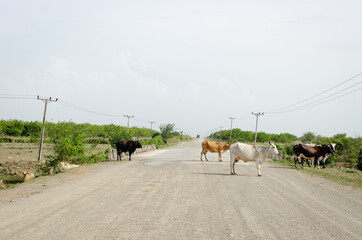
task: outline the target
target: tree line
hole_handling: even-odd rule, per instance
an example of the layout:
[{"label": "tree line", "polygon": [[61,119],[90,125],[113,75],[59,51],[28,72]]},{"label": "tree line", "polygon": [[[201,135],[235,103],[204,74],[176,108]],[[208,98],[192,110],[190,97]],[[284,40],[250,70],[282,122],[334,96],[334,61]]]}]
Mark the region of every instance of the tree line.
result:
[{"label": "tree line", "polygon": [[[57,135],[61,128],[76,130],[82,133],[85,143],[94,144],[109,144],[114,145],[116,141],[121,140],[119,139],[126,140],[137,139],[144,142],[144,144],[152,144],[160,142],[165,142],[169,139],[175,137],[181,137],[181,134],[175,130],[175,124],[160,124],[160,131],[152,130],[146,128],[130,127],[128,132],[126,127],[113,124],[97,125],[86,123],[79,124],[72,122],[57,122],[59,123],[46,122],[45,125],[45,141],[51,141],[51,138]],[[15,141],[7,137],[27,137],[26,140],[20,138],[15,140],[19,142],[25,141],[30,142],[39,142],[40,135],[41,133],[42,123],[37,121],[5,120],[0,120],[0,142]],[[160,135],[156,140],[156,142],[151,140]]]},{"label": "tree line", "polygon": [[[280,143],[287,143],[295,141],[299,138],[298,137],[292,134],[287,133],[275,134],[270,134],[263,132],[258,132],[256,141],[262,143],[270,141],[268,140]],[[251,131],[242,131],[241,129],[235,128],[233,128],[231,134],[231,142],[253,142],[255,138],[255,133]],[[213,133],[209,136],[210,138],[219,139],[223,141],[230,141],[230,130],[222,130]]]}]

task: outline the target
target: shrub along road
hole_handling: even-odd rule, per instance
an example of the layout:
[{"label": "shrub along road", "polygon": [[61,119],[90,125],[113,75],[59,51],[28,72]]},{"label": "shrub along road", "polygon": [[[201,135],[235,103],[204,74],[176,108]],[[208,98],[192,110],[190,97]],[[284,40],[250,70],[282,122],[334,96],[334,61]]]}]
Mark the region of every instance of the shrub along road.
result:
[{"label": "shrub along road", "polygon": [[108,162],[83,166],[55,176],[38,178],[13,189],[0,191],[0,239],[195,239],[359,239],[362,235],[362,191],[332,183],[318,177],[309,175],[290,168],[267,163],[261,167],[263,177],[257,177],[255,163],[236,163],[236,175],[229,175],[229,151],[222,155],[224,161],[219,163],[217,154],[208,154],[209,162],[200,162],[201,142],[196,140],[192,142],[181,143],[172,147],[135,155],[132,161]]}]

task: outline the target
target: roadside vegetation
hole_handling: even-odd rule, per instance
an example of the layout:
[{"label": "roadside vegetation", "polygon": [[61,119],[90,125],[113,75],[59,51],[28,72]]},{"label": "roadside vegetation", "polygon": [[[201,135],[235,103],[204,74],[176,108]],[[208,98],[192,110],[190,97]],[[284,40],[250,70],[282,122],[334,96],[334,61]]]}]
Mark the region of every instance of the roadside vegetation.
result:
[{"label": "roadside vegetation", "polygon": [[[128,134],[126,127],[119,126],[112,124],[105,125],[79,124],[71,122],[48,123],[45,124],[44,146],[45,150],[42,156],[42,162],[37,165],[36,176],[54,174],[64,171],[57,165],[61,162],[80,165],[100,162],[108,158],[108,149],[115,148],[115,143],[119,140],[131,140],[140,141],[142,145],[149,145],[154,144],[159,148],[176,142],[190,140],[191,137],[185,136],[174,130],[174,124],[160,124],[160,131],[134,127],[130,128]],[[26,166],[18,167],[25,162],[36,162],[37,150],[39,144],[42,124],[39,122],[28,122],[16,120],[0,120],[0,149],[2,144],[14,151],[9,152],[10,156],[6,156],[6,160],[0,158],[0,179],[9,186],[14,183],[18,183],[22,173],[11,168],[15,168],[25,170]],[[20,155],[22,163],[12,161],[7,159],[13,159]],[[29,155],[21,155],[24,151],[31,153],[31,157],[29,160]]]},{"label": "roadside vegetation", "polygon": [[[326,162],[327,168],[321,170],[308,167],[306,164],[303,170],[301,171],[316,175],[319,175],[336,182],[347,185],[357,187],[362,187],[362,137],[353,138],[349,137],[345,134],[337,134],[330,138],[317,135],[312,132],[306,132],[300,137],[288,133],[274,134],[270,134],[262,132],[257,133],[257,143],[262,144],[266,143],[269,141],[274,141],[279,151],[282,152],[282,160],[274,161],[287,166],[294,167],[293,146],[300,143],[305,143],[324,144],[335,143],[337,144],[336,151]],[[231,142],[242,142],[252,144],[254,143],[255,133],[251,131],[243,131],[239,129],[232,129]],[[230,131],[226,130],[215,132],[208,137],[218,141],[230,142]],[[299,164],[298,169],[300,170]]]}]

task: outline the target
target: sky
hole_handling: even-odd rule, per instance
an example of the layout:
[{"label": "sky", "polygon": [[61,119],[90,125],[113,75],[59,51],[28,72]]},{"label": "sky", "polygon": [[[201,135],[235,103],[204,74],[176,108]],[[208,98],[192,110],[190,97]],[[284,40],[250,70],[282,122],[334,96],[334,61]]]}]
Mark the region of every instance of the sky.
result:
[{"label": "sky", "polygon": [[232,119],[232,127],[247,131],[255,131],[256,117],[252,113],[266,113],[258,118],[258,131],[270,133],[290,133],[299,137],[308,132],[329,137],[339,133],[345,133],[352,138],[362,136],[362,74],[362,1],[350,0],[339,1],[323,0],[286,1],[280,0],[208,0],[167,0],[134,0],[130,1],[116,0],[17,0],[0,0],[0,119],[15,119],[27,121],[43,121],[44,103],[35,97],[60,99],[48,105],[46,119],[52,122],[72,121],[78,123],[127,125],[127,118],[123,115],[133,115],[129,126],[150,127],[150,121],[155,122],[152,129],[159,130],[159,124],[175,123],[176,129],[192,136],[206,136],[214,131],[230,129]]}]

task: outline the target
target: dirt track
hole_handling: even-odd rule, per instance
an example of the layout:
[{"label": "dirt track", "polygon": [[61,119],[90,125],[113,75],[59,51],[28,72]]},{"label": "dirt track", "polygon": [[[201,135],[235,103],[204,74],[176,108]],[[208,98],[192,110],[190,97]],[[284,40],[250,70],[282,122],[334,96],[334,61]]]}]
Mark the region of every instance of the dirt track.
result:
[{"label": "dirt track", "polygon": [[52,177],[39,178],[16,188],[0,191],[0,239],[362,239],[362,190],[342,186],[284,167],[267,163],[261,167],[263,177],[257,177],[254,163],[237,163],[236,168],[237,175],[229,175],[229,152],[223,154],[223,163],[218,163],[216,154],[208,154],[209,162],[200,161],[201,141],[180,144],[171,148],[153,151],[132,156],[133,161],[110,162],[86,166]]}]

